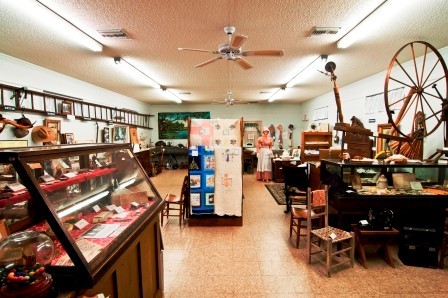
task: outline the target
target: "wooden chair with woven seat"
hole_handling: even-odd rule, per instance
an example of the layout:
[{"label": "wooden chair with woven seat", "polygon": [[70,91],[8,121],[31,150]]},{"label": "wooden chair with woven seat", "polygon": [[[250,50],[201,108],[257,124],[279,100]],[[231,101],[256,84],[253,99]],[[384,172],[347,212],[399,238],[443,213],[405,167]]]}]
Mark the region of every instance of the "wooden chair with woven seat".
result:
[{"label": "wooden chair with woven seat", "polygon": [[[167,223],[170,216],[174,216],[179,218],[179,225],[181,226],[185,218],[186,210],[186,206],[185,202],[189,196],[189,186],[188,175],[186,175],[183,181],[180,195],[171,194],[167,194],[164,200],[166,204],[161,214],[161,224],[163,227],[163,221],[165,216],[167,219]],[[171,211],[176,212],[170,214],[170,210]]]},{"label": "wooden chair with woven seat", "polygon": [[[293,231],[296,236],[296,248],[299,248],[300,241],[300,237],[303,236],[307,236],[307,234],[301,234],[301,230],[302,228],[306,228],[308,229],[307,225],[308,217],[308,209],[304,209],[301,207],[292,207],[291,209],[290,224],[290,237],[292,237]],[[322,217],[316,215],[314,210],[312,210],[311,213],[311,218],[312,220],[319,219],[319,223],[321,227],[322,225]],[[311,189],[309,187],[306,193],[310,193]]]},{"label": "wooden chair with woven seat", "polygon": [[[324,227],[316,229],[308,229],[307,235],[308,261],[311,265],[312,257],[314,257],[321,263],[325,265],[327,277],[331,277],[331,270],[334,268],[347,263],[350,263],[351,267],[354,268],[354,260],[355,238],[353,232],[348,232],[328,225],[328,186],[325,186],[325,190],[318,190],[312,191],[308,189],[307,222],[307,226],[311,227],[313,219],[320,217],[324,219]],[[325,253],[325,260],[317,256]],[[340,260],[334,263],[336,256],[340,257]]]},{"label": "wooden chair with woven seat", "polygon": [[284,188],[286,203],[286,208],[285,213],[290,212],[291,208],[293,202],[297,202],[305,205],[307,200],[307,189],[309,185],[308,167],[307,164],[302,165],[298,166],[290,164],[292,165],[283,165],[282,170],[284,178],[284,182],[285,186]]}]

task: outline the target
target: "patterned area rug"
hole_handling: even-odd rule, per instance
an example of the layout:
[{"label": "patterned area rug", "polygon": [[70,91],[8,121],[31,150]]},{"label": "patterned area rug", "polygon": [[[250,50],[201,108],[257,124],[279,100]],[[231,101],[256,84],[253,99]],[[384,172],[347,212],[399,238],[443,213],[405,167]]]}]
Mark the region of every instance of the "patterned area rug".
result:
[{"label": "patterned area rug", "polygon": [[268,190],[279,206],[280,205],[286,205],[284,189],[284,184],[265,184],[265,186]]}]

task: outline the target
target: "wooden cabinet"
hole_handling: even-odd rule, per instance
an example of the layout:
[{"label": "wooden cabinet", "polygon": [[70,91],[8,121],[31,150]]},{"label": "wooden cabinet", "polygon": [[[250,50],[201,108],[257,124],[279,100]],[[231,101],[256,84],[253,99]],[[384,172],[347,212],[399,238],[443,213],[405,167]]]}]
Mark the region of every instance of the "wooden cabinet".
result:
[{"label": "wooden cabinet", "polygon": [[302,163],[309,161],[319,161],[319,149],[327,149],[331,147],[332,137],[331,132],[302,132],[301,137],[301,147],[302,151],[301,154],[301,159]]},{"label": "wooden cabinet", "polygon": [[[4,222],[11,233],[26,231],[35,231],[48,234],[52,239],[55,247],[53,256],[45,270],[52,276],[56,290],[85,292],[89,297],[99,292],[111,297],[163,297],[163,272],[162,241],[159,220],[159,214],[165,203],[127,144],[74,144],[72,145],[42,146],[4,149],[0,153],[0,166],[9,173],[3,184],[18,191],[8,193],[0,202],[0,221]],[[104,215],[112,212],[122,214],[118,217]],[[30,260],[31,267],[36,265]],[[16,269],[10,266],[7,270]],[[38,169],[43,170],[38,174]]]},{"label": "wooden cabinet", "polygon": [[342,141],[347,146],[345,151],[349,153],[352,159],[355,156],[360,156],[370,158],[372,158],[372,152],[373,142],[368,136],[360,134],[348,132],[344,133]]}]

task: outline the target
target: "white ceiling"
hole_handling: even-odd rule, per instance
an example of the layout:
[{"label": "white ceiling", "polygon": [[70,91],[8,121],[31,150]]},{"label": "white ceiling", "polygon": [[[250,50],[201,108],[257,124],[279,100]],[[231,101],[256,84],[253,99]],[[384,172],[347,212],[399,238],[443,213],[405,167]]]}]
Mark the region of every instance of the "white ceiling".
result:
[{"label": "white ceiling", "polygon": [[[218,0],[139,0],[127,1],[105,0],[40,0],[46,5],[90,34],[104,46],[102,53],[93,52],[83,47],[35,19],[37,9],[25,6],[25,1],[0,0],[0,52],[145,102],[156,104],[173,104],[158,90],[149,88],[131,79],[117,68],[112,57],[124,57],[160,84],[170,89],[182,99],[184,104],[209,103],[213,100],[225,99],[227,90],[231,88],[235,98],[250,101],[265,102],[273,92],[285,84],[296,74],[321,54],[329,55],[329,61],[335,61],[338,86],[343,86],[387,69],[389,63],[394,54],[407,43],[418,40],[426,41],[438,48],[448,46],[448,17],[448,0],[389,0],[386,6],[398,1],[402,5],[397,9],[385,9],[396,14],[389,18],[384,17],[374,25],[375,32],[366,34],[363,40],[346,49],[337,49],[336,42],[384,0],[382,0]],[[222,28],[229,25],[236,26],[236,33],[248,36],[242,50],[280,49],[285,52],[284,57],[245,57],[254,67],[249,70],[244,70],[231,61],[221,60],[200,68],[192,67],[215,56],[210,53],[178,51],[178,47],[198,48],[214,50],[228,39]],[[313,70],[310,79],[281,93],[275,103],[299,103],[331,91],[333,87],[329,77]],[[103,38],[96,30],[120,28],[129,36],[130,40]],[[338,34],[309,37],[314,26],[342,27]],[[13,1],[20,3],[20,7],[12,6]]]}]

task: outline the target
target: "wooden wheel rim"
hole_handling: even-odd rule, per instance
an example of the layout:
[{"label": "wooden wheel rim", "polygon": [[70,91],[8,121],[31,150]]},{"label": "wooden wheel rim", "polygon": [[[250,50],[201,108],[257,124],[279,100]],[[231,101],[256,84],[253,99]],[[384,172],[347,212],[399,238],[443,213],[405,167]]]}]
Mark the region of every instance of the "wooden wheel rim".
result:
[{"label": "wooden wheel rim", "polygon": [[[385,106],[389,121],[392,125],[394,130],[404,136],[408,136],[418,129],[415,124],[416,120],[415,118],[418,112],[424,113],[424,123],[421,123],[424,132],[420,134],[415,138],[422,138],[431,134],[439,127],[442,122],[442,100],[436,91],[442,90],[441,94],[444,98],[448,98],[448,74],[447,67],[440,53],[433,46],[426,42],[422,41],[414,41],[403,46],[394,56],[390,62],[386,76],[384,90]],[[402,87],[405,89],[407,94],[403,98],[397,99],[389,98],[389,91]],[[402,123],[412,123],[412,132],[407,132],[403,131]],[[410,63],[407,67],[403,66],[409,59],[405,61],[399,60],[407,57],[411,55]],[[423,51],[422,56],[416,58],[416,48]],[[396,107],[401,103],[402,105],[396,114]],[[421,68],[417,65],[419,59],[423,60],[420,62]],[[435,55],[435,58],[429,58],[430,55]],[[397,75],[400,75],[405,78],[398,78]],[[437,84],[437,90],[432,86]]]}]

